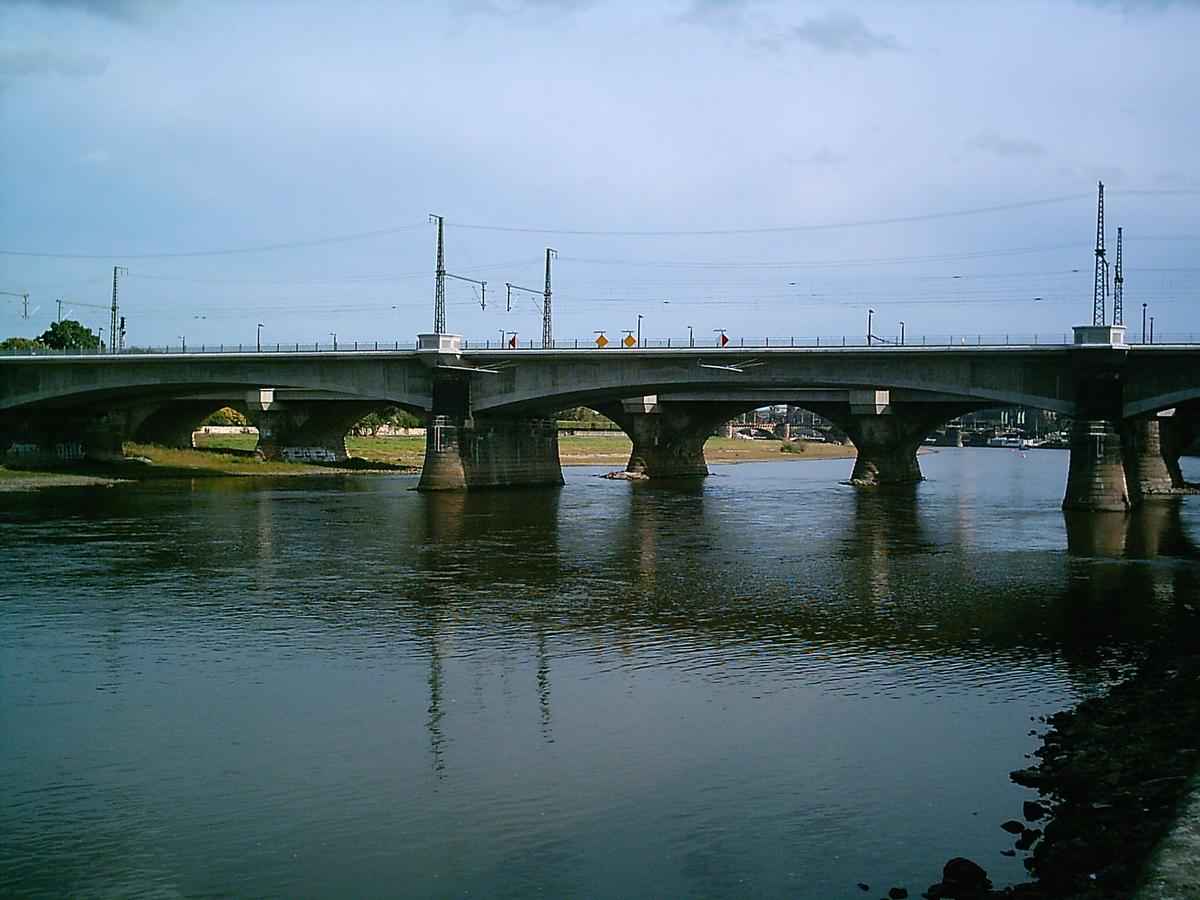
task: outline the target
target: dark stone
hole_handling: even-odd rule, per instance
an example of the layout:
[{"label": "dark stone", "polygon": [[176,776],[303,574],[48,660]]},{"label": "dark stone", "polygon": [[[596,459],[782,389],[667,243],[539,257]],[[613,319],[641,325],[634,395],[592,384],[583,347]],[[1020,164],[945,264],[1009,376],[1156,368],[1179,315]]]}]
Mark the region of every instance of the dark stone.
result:
[{"label": "dark stone", "polygon": [[870,885],[865,883],[858,883],[857,886],[861,891],[866,892],[870,890]]},{"label": "dark stone", "polygon": [[1023,804],[1023,813],[1024,817],[1027,821],[1034,822],[1038,821],[1046,815],[1047,811],[1046,807],[1040,803],[1032,801],[1025,801]]},{"label": "dark stone", "polygon": [[1042,834],[1041,829],[1025,829],[1015,843],[1016,849],[1024,851],[1030,848],[1033,844]]},{"label": "dark stone", "polygon": [[908,893],[907,889],[899,887],[891,887],[888,892],[888,897],[892,900],[906,900]]},{"label": "dark stone", "polygon": [[1011,834],[1018,835],[1022,833],[1025,829],[1025,827],[1022,823],[1015,820],[1008,820],[1001,825],[1002,829]]},{"label": "dark stone", "polygon": [[999,854],[1010,857],[1014,857],[1016,855],[1016,851],[1011,849],[1007,849],[1005,850],[1001,850]]}]

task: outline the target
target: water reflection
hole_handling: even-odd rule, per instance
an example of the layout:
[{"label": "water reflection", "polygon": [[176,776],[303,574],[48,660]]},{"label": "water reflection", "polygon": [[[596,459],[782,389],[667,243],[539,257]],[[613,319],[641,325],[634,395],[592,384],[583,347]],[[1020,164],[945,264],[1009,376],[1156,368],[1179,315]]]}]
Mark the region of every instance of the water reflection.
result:
[{"label": "water reflection", "polygon": [[931,455],[925,485],[868,494],[838,485],[815,463],[744,466],[687,487],[632,485],[570,472],[565,490],[418,495],[403,478],[168,483],[0,499],[0,656],[7,688],[0,699],[9,754],[0,776],[6,844],[0,851],[0,886],[27,892],[100,893],[125,879],[130,858],[170,863],[143,883],[188,893],[381,893],[401,882],[413,892],[711,895],[727,888],[763,895],[849,896],[877,870],[931,884],[944,858],[928,851],[953,832],[953,851],[992,858],[1002,843],[995,827],[1021,805],[1006,775],[1030,751],[1029,716],[1062,708],[1125,670],[1199,593],[1195,509],[1175,502],[1124,517],[1081,519],[1058,512],[1063,472],[1056,458],[975,457],[969,452]]},{"label": "water reflection", "polygon": [[1066,526],[1068,550],[1074,556],[1149,559],[1161,557],[1197,558],[1197,550],[1181,517],[1181,498],[1151,498],[1129,513],[1067,511],[1063,513]]}]

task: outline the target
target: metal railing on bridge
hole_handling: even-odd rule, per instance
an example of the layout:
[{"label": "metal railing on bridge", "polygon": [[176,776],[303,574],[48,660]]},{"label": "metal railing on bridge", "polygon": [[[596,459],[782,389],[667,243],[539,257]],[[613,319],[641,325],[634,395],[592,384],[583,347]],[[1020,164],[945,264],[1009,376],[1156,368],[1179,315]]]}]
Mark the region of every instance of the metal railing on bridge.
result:
[{"label": "metal railing on bridge", "polygon": [[[487,350],[516,352],[547,349],[564,350],[592,350],[611,354],[634,350],[696,349],[708,352],[798,348],[826,349],[864,348],[1007,347],[1063,346],[1074,343],[1071,333],[1015,333],[1011,334],[974,334],[906,335],[902,343],[899,336],[873,336],[869,342],[865,335],[845,336],[728,336],[728,342],[722,346],[719,340],[693,341],[686,337],[645,338],[628,348],[613,340],[601,349],[592,338],[557,339],[549,348],[532,339],[514,344],[506,340],[462,340],[462,349],[469,351]],[[186,344],[126,347],[114,354],[107,348],[58,350],[49,348],[1,349],[0,357],[219,354],[292,354],[416,351],[416,341],[367,340],[361,341],[271,343],[259,346],[252,344]],[[1200,333],[1167,333],[1155,336],[1154,345],[1194,345],[1200,343]],[[1144,344],[1135,338],[1128,343],[1135,348]]]}]

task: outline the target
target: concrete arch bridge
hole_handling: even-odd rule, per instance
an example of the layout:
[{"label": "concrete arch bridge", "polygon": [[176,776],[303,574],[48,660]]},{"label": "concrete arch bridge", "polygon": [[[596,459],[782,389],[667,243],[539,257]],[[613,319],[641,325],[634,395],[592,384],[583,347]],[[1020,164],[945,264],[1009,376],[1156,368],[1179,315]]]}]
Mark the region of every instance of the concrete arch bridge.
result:
[{"label": "concrete arch bridge", "polygon": [[394,405],[415,413],[429,425],[422,489],[446,490],[562,483],[554,418],[559,410],[585,405],[612,418],[634,442],[628,469],[655,479],[707,475],[702,445],[717,426],[748,410],[782,402],[806,408],[833,422],[849,436],[859,452],[850,481],[863,486],[921,480],[916,450],[929,433],[963,413],[1005,404],[1052,410],[1074,420],[1065,508],[1130,509],[1145,495],[1181,489],[1178,452],[1200,432],[1200,346],[1126,345],[1118,340],[1062,346],[792,348],[460,351],[453,335],[426,335],[416,351],[194,353],[0,357],[0,451],[8,456],[112,457],[127,439],[187,446],[198,422],[223,405],[239,408],[260,428],[260,448],[268,457],[344,459],[344,436],[355,421],[374,409]]}]

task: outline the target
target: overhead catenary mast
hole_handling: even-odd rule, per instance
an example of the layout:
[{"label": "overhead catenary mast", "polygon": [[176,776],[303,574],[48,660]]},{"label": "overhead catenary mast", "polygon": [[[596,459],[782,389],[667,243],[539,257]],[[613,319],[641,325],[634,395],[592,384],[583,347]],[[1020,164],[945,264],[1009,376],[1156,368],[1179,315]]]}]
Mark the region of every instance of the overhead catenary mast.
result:
[{"label": "overhead catenary mast", "polygon": [[555,250],[547,247],[545,265],[545,281],[543,315],[543,328],[542,341],[543,349],[553,348],[552,308],[551,301],[552,297],[551,282],[551,258],[557,255]]},{"label": "overhead catenary mast", "polygon": [[118,329],[119,325],[118,304],[118,274],[129,274],[128,269],[120,266],[113,266],[113,279],[109,336],[110,342],[110,352],[115,353],[120,350],[122,334]]},{"label": "overhead catenary mast", "polygon": [[1097,232],[1095,254],[1095,267],[1093,309],[1093,326],[1101,326],[1105,324],[1106,318],[1107,273],[1108,267],[1105,255],[1104,216],[1104,183],[1098,182],[1098,201]]},{"label": "overhead catenary mast", "polygon": [[551,259],[556,257],[557,251],[551,248],[546,248],[545,275],[545,288],[541,291],[506,282],[507,296],[507,310],[511,311],[512,305],[512,292],[516,290],[536,295],[540,294],[543,298],[543,314],[542,347],[548,349],[553,347],[552,304],[551,273]]},{"label": "overhead catenary mast", "polygon": [[437,335],[446,333],[446,311],[445,278],[451,278],[479,285],[481,309],[486,309],[486,282],[446,272],[445,266],[444,241],[444,217],[430,213],[430,221],[437,221],[437,257],[435,275],[435,303],[434,330]]},{"label": "overhead catenary mast", "polygon": [[1122,228],[1118,226],[1113,286],[1113,325],[1123,325],[1123,283],[1122,260]]}]

